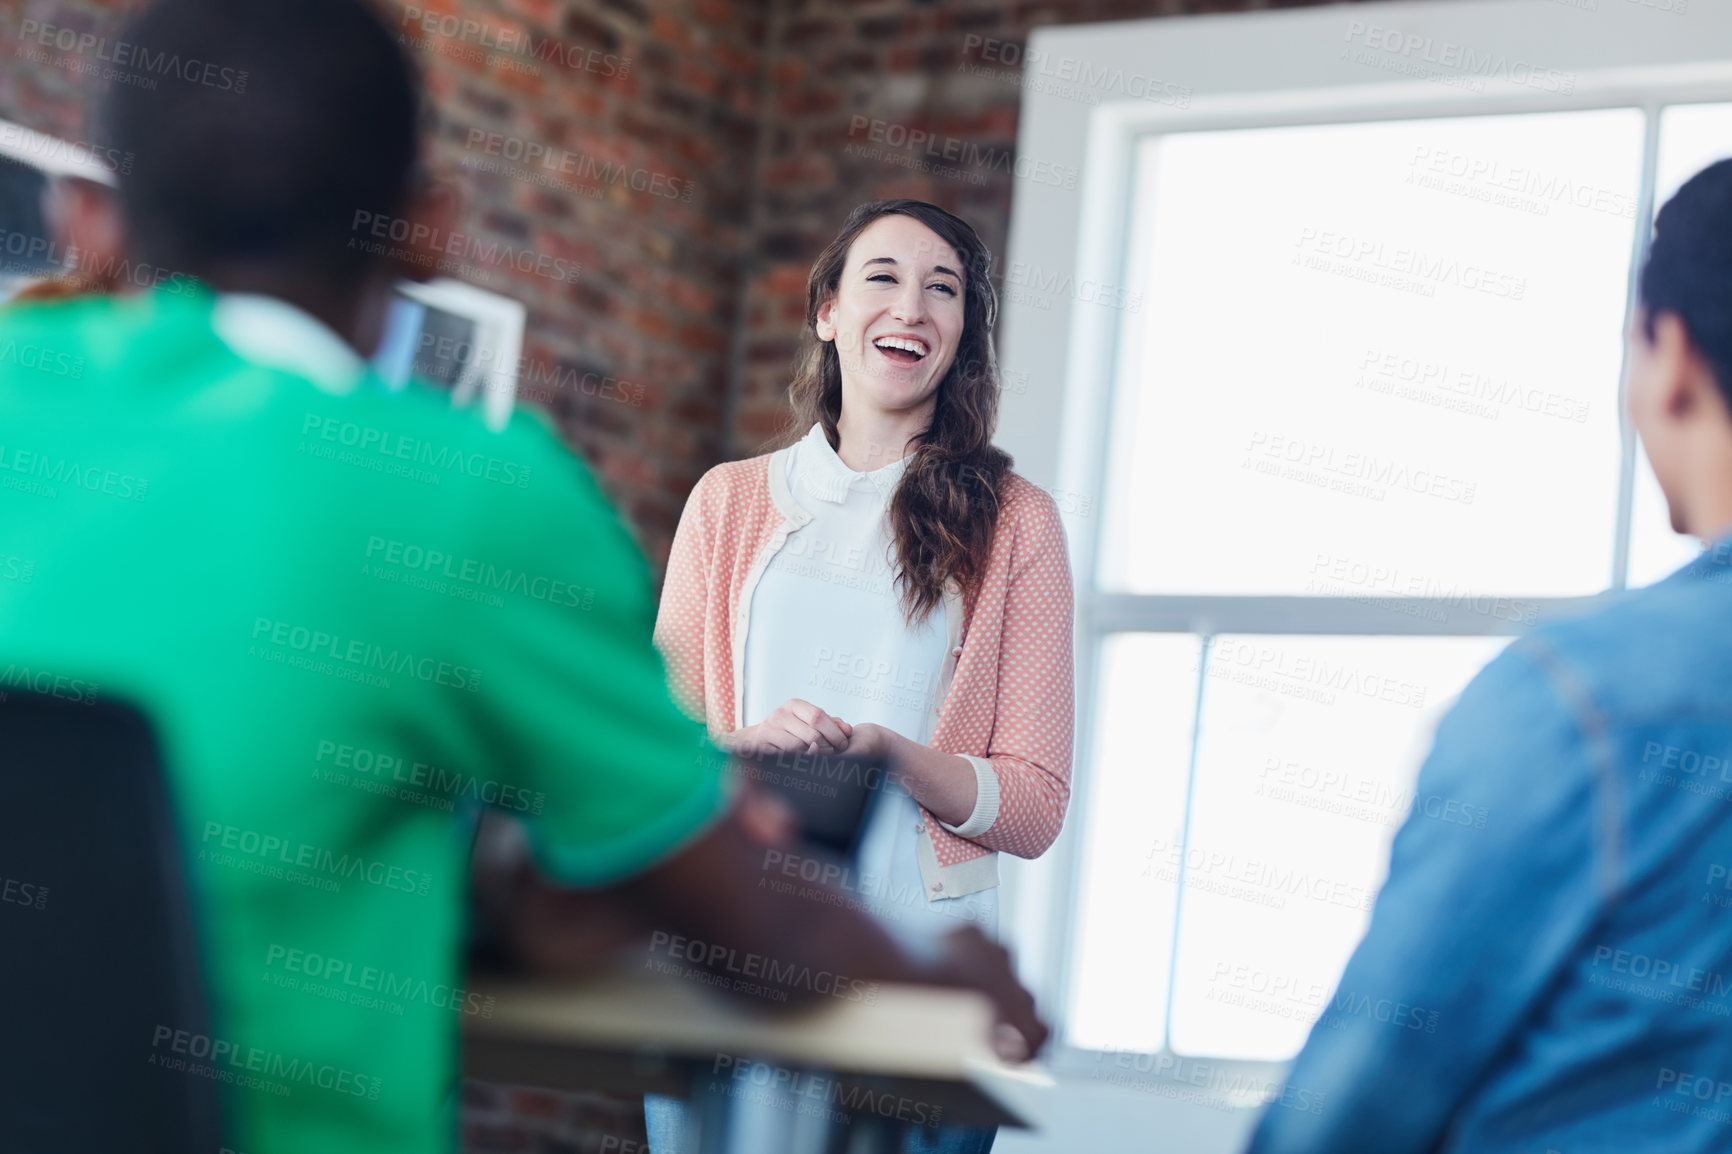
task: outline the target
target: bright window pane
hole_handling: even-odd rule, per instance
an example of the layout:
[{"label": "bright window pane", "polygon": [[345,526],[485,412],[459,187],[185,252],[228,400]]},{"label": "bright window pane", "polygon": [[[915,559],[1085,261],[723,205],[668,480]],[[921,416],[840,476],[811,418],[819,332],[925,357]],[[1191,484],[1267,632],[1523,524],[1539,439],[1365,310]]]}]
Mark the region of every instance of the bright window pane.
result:
[{"label": "bright window pane", "polygon": [[[1732,103],[1671,106],[1661,111],[1655,202],[1656,213],[1687,179],[1714,162],[1732,156]],[[1701,546],[1691,538],[1672,532],[1665,500],[1645,454],[1640,454],[1633,501],[1628,586],[1637,587],[1661,579],[1698,554]]]},{"label": "bright window pane", "polygon": [[1176,886],[1156,879],[1148,856],[1151,837],[1173,841],[1180,836],[1195,706],[1200,639],[1190,635],[1127,634],[1108,637],[1102,644],[1083,856],[1069,1022],[1072,1043],[1087,1048],[1157,1049],[1163,1036]]},{"label": "bright window pane", "polygon": [[1147,593],[1294,594],[1313,592],[1320,558],[1353,557],[1391,568],[1422,584],[1521,596],[1592,594],[1610,583],[1618,469],[1617,381],[1641,157],[1642,117],[1633,109],[1183,134],[1151,139],[1141,153],[1130,277],[1143,308],[1126,312],[1100,568],[1105,588]]},{"label": "bright window pane", "polygon": [[[1286,1059],[1297,1052],[1367,925],[1369,906],[1386,873],[1389,845],[1413,798],[1414,781],[1439,717],[1475,673],[1508,642],[1499,638],[1318,637],[1221,635],[1212,644],[1203,694],[1190,837],[1182,851],[1170,842],[1159,847],[1157,876],[1174,875],[1181,858],[1186,866],[1171,1027],[1173,1050],[1231,1058]],[[1159,824],[1141,843],[1161,838]]]}]

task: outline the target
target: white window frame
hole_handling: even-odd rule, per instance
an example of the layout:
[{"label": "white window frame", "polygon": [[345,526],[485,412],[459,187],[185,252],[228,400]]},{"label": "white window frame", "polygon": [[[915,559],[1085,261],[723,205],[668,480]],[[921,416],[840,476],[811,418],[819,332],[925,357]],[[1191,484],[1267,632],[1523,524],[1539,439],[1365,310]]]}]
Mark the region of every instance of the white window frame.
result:
[{"label": "white window frame", "polygon": [[[1138,142],[1152,134],[1634,107],[1647,119],[1638,222],[1652,220],[1660,110],[1666,105],[1732,101],[1732,5],[1670,0],[1595,0],[1592,11],[1560,0],[1423,0],[1037,29],[1027,43],[1017,154],[1029,177],[1015,181],[1006,268],[1008,284],[1028,274],[1071,276],[1071,285],[1137,286],[1125,263]],[[1015,457],[1018,471],[1061,496],[1077,585],[1078,745],[1068,828],[1043,860],[1006,862],[1000,923],[1045,1011],[1058,1024],[1052,1062],[1061,1074],[1099,1070],[1102,1054],[1069,1045],[1064,1029],[1084,821],[1100,638],[1123,631],[1181,632],[1209,638],[1218,633],[1481,635],[1515,631],[1513,625],[1444,601],[1419,602],[1441,613],[1395,614],[1343,598],[1150,596],[1097,592],[1095,569],[1105,482],[1109,420],[1123,312],[1078,301],[1079,293],[1062,291],[1034,300],[1007,292],[999,324],[1001,359],[1009,378],[1028,385],[1003,396],[997,442]],[[1343,56],[1353,23],[1469,46],[1570,77],[1569,90],[1486,77],[1481,91],[1392,75]],[[1620,409],[1622,464],[1614,557],[1607,587],[1620,589],[1627,564],[1636,443]],[[1627,291],[1631,301],[1650,229],[1638,223]],[[1536,600],[1541,621],[1596,599]],[[1121,78],[1097,83],[1090,99],[1076,99],[1085,76]],[[1254,1074],[1279,1073],[1281,1063],[1233,1063]],[[1072,188],[1045,175],[1078,172]]]}]

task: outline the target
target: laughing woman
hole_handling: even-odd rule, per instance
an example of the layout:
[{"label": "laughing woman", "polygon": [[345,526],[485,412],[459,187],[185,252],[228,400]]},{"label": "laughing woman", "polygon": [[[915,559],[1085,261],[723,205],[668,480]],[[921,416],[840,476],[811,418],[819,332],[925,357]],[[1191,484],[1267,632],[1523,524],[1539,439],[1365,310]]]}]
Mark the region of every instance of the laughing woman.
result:
[{"label": "laughing woman", "polygon": [[[715,467],[699,482],[684,511],[672,551],[655,634],[677,694],[726,748],[814,753],[843,752],[881,758],[895,781],[871,812],[856,865],[863,897],[891,931],[914,944],[965,924],[996,931],[999,851],[1031,859],[1046,851],[1060,830],[1068,801],[1073,731],[1072,586],[1062,525],[1051,497],[1010,470],[1010,457],[992,445],[999,389],[992,339],[997,299],[986,275],[992,257],[968,223],[924,201],[890,200],[859,206],[813,267],[808,286],[810,344],[790,392],[793,414],[788,442],[774,453]],[[911,1131],[905,1151],[981,1154],[991,1148],[992,1131]],[[651,1139],[657,1154],[668,1154],[674,1115],[651,1106]]]}]

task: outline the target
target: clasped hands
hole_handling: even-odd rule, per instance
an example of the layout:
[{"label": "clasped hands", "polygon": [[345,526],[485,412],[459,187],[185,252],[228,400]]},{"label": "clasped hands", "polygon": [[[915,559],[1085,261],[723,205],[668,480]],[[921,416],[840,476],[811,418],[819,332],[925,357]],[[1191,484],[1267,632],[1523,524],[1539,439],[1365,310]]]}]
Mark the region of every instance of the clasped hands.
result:
[{"label": "clasped hands", "polygon": [[719,743],[730,752],[745,754],[780,752],[800,754],[844,753],[857,756],[895,760],[898,734],[872,722],[853,725],[802,699],[791,699],[777,708],[763,721],[722,736]]},{"label": "clasped hands", "polygon": [[[975,770],[966,759],[921,744],[877,723],[850,724],[801,699],[790,699],[758,723],[721,736],[717,742],[728,752],[745,756],[767,753],[820,754],[840,753],[870,759],[881,765],[888,779],[906,789],[921,806],[943,821],[955,826],[967,820],[975,805],[977,785]],[[765,828],[777,828],[766,819]]]}]

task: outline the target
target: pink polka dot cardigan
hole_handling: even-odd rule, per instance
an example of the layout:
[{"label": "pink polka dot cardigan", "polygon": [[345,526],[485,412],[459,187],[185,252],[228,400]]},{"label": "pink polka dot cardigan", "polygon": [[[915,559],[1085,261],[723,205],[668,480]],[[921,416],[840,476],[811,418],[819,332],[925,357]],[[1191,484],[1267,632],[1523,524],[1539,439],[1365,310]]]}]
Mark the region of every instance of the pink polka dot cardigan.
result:
[{"label": "pink polka dot cardigan", "polygon": [[[958,897],[997,885],[997,851],[1032,859],[1047,850],[1061,829],[1069,798],[1074,728],[1073,589],[1063,526],[1051,496],[1012,473],[1005,481],[1000,521],[981,591],[965,621],[959,592],[947,589],[945,609],[951,635],[950,652],[938,684],[938,717],[931,746],[990,766],[990,775],[979,772],[983,787],[997,779],[997,808],[985,828],[960,837],[924,811],[919,852],[922,880],[930,900]],[[685,505],[673,545],[654,635],[666,662],[674,697],[715,736],[744,726],[737,698],[752,589],[789,534],[812,517],[789,492],[784,451],[716,466],[701,479]]]}]

